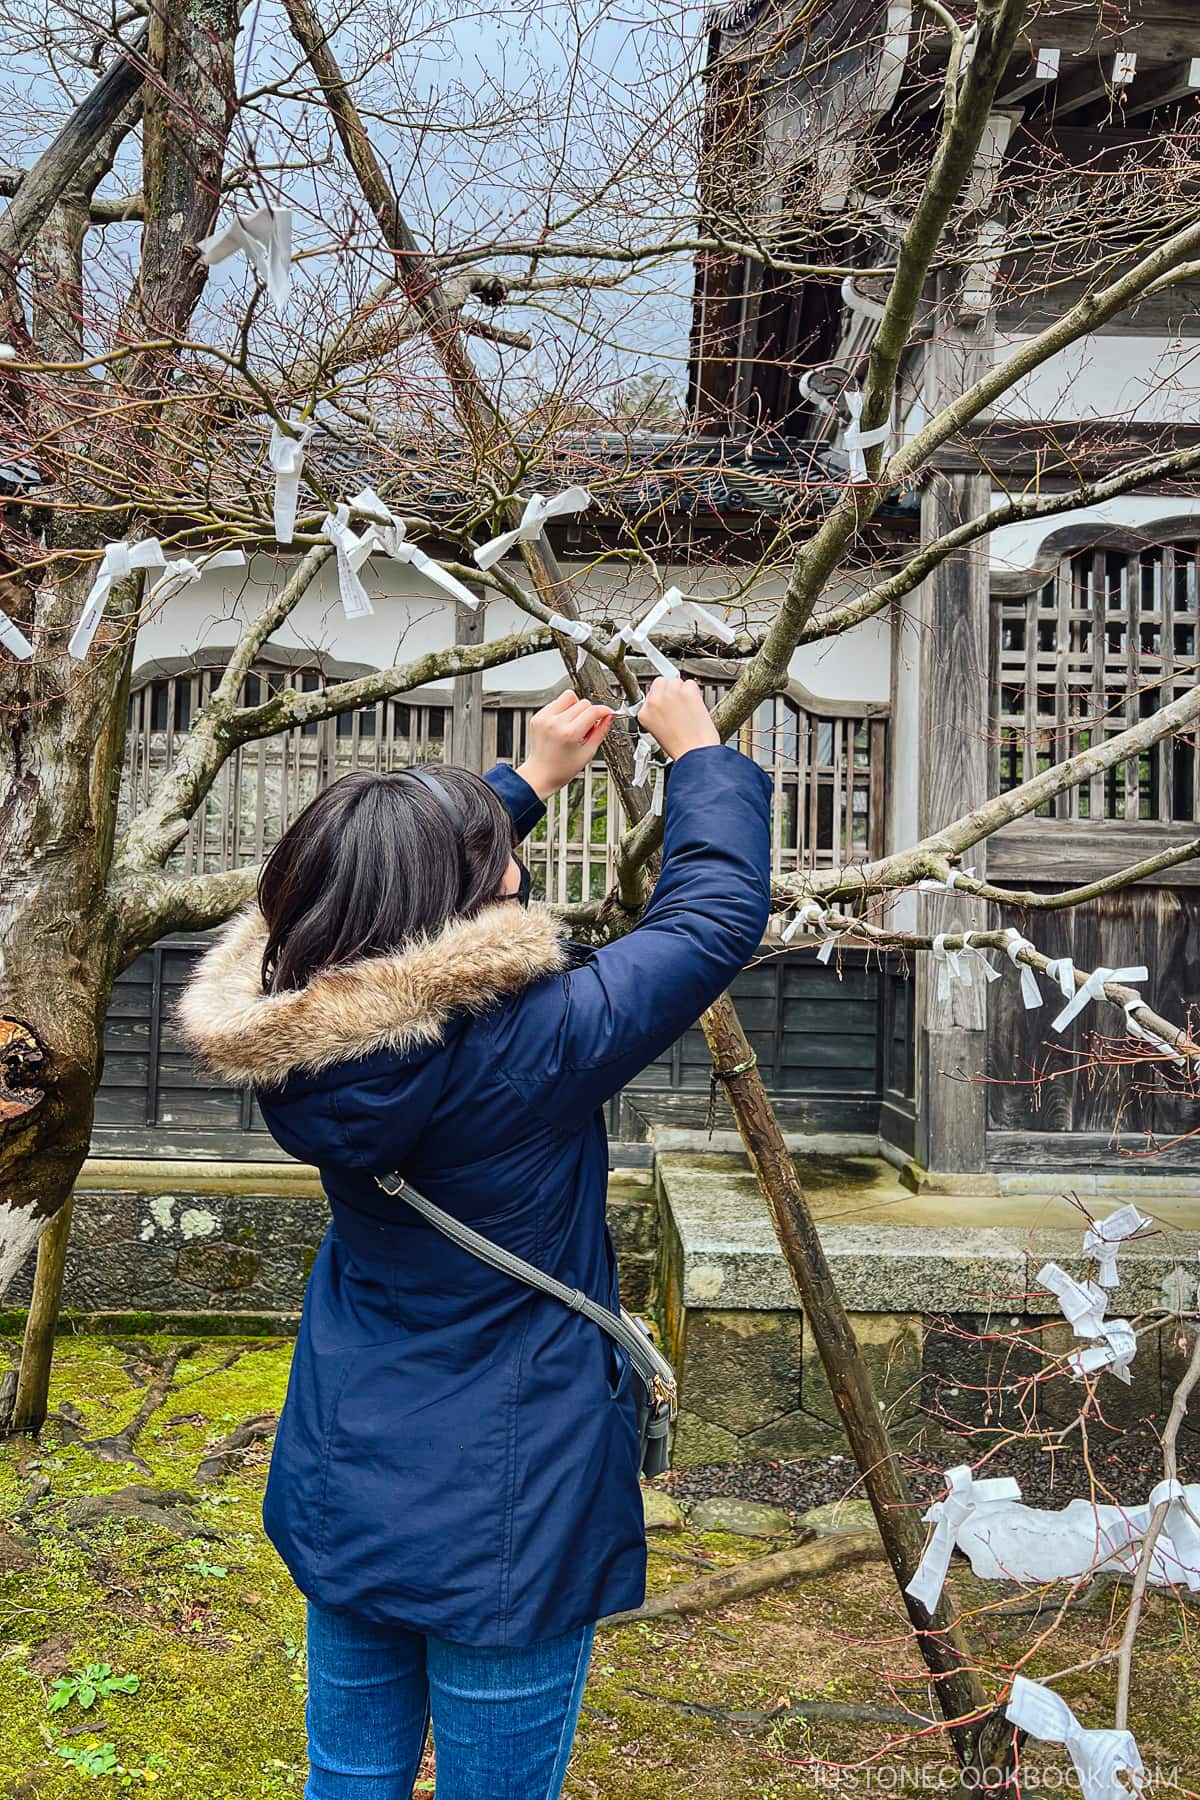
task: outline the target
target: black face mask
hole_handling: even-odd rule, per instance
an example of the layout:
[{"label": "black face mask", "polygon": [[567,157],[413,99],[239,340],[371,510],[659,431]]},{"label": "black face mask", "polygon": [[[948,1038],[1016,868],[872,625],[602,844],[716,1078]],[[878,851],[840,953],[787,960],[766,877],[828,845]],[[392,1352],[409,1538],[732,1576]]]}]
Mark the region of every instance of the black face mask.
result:
[{"label": "black face mask", "polygon": [[530,901],[531,881],[531,871],[514,853],[513,860],[519,869],[519,883],[516,891],[502,894],[497,897],[501,903],[514,902],[524,907],[528,907]]}]

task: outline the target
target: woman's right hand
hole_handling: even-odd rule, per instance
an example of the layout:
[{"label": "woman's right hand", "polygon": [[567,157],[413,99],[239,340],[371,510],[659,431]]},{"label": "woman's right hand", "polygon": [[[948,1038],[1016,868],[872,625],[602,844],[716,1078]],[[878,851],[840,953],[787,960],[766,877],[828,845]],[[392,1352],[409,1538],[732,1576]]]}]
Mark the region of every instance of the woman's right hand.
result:
[{"label": "woman's right hand", "polygon": [[638,716],[638,726],[653,736],[670,759],[676,760],[689,750],[700,747],[719,745],[721,740],[703,699],[700,687],[694,680],[659,676],[650,686]]}]

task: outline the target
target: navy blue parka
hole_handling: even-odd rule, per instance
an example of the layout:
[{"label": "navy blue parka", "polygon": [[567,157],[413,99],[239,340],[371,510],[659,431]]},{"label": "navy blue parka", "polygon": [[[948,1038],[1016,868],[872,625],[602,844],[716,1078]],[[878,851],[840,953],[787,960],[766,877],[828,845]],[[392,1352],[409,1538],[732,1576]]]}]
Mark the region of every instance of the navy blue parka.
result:
[{"label": "navy blue parka", "polygon": [[[497,904],[401,951],[318,972],[302,990],[265,995],[260,980],[266,925],[253,904],[225,926],[183,994],[178,1022],[199,1057],[228,1080],[252,1084],[270,1132],[288,1153],[318,1168],[332,1214],[310,1276],[263,1503],[264,1527],[302,1592],[320,1605],[476,1646],[528,1645],[642,1602],[646,1567],[636,1424],[628,1360],[592,1322],[481,1264],[375,1185],[375,1174],[397,1169],[428,1197],[507,1248],[610,1307],[619,1305],[616,1263],[605,1217],[608,1158],[602,1106],[693,1023],[758,948],[769,910],[769,779],[755,763],[728,746],[691,749],[669,768],[661,874],[640,924],[624,938],[598,950],[566,942],[547,908]],[[487,776],[526,836],[544,808],[516,771],[501,765]]]}]

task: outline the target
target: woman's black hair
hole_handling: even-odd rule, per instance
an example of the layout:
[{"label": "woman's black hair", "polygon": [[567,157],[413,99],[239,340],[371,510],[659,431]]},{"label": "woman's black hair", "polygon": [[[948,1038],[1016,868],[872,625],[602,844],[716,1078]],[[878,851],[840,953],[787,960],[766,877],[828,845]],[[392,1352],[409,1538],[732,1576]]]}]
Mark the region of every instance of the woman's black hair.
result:
[{"label": "woman's black hair", "polygon": [[258,881],[258,901],[269,933],[261,967],[264,991],[301,988],[316,972],[361,958],[392,953],[412,938],[436,935],[453,917],[468,917],[496,898],[515,844],[511,816],[491,787],[473,772],[439,765],[430,786],[406,772],[352,771],[321,792],[296,819],[267,856]]}]

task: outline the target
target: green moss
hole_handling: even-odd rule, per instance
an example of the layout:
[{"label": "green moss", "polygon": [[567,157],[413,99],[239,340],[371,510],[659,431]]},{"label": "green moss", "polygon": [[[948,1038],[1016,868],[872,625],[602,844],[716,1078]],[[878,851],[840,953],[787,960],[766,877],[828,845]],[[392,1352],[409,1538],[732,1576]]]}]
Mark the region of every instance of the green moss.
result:
[{"label": "green moss", "polygon": [[[35,1568],[0,1578],[0,1715],[5,1721],[0,1763],[1,1800],[54,1800],[78,1793],[81,1774],[49,1748],[42,1735],[73,1748],[111,1742],[134,1787],[171,1795],[227,1800],[302,1791],[304,1767],[302,1656],[288,1653],[303,1642],[304,1604],[260,1528],[262,1466],[205,1489],[193,1486],[196,1467],[206,1448],[249,1414],[280,1407],[285,1389],[290,1347],[254,1349],[223,1370],[232,1342],[211,1339],[179,1366],[180,1387],[151,1419],[136,1444],[153,1474],[100,1460],[82,1445],[61,1442],[52,1421],[38,1439],[0,1442],[0,1510],[11,1513],[36,1473],[50,1477],[52,1502],[142,1484],[188,1488],[197,1495],[195,1517],[222,1541],[188,1540],[141,1520],[111,1519],[82,1530],[65,1530],[61,1508],[43,1503],[21,1530],[38,1549]],[[57,1353],[51,1407],[69,1399],[82,1410],[88,1435],[116,1431],[135,1411],[144,1393],[121,1367],[132,1349],[108,1338],[65,1339]],[[95,1733],[65,1736],[66,1727],[91,1720],[76,1706],[52,1715],[45,1708],[55,1674],[90,1662],[108,1662],[116,1674],[137,1674],[139,1689],[98,1703]],[[121,1788],[120,1775],[97,1777],[99,1792]],[[137,1332],[160,1355],[172,1340]],[[173,1417],[204,1418],[172,1426]]]},{"label": "green moss", "polygon": [[[52,1494],[14,1528],[37,1549],[33,1567],[0,1575],[0,1800],[62,1800],[142,1789],[181,1800],[247,1800],[301,1793],[304,1785],[304,1603],[262,1531],[260,1510],[266,1448],[226,1481],[196,1488],[195,1469],[205,1451],[238,1421],[282,1404],[291,1346],[252,1346],[228,1370],[219,1367],[237,1341],[207,1337],[179,1366],[177,1387],[137,1440],[152,1475],[104,1461],[49,1424],[38,1440],[0,1440],[0,1533],[39,1474],[50,1478]],[[879,1671],[924,1693],[919,1663],[898,1637],[896,1595],[881,1562],[768,1592],[715,1614],[599,1630],[576,1749],[564,1792],[568,1800],[655,1800],[678,1791],[692,1800],[814,1800],[826,1794],[813,1758],[853,1763],[892,1736],[888,1728],[782,1718],[763,1724],[731,1723],[694,1707],[767,1715],[793,1697],[885,1702]],[[1131,1722],[1148,1765],[1192,1773],[1200,1690],[1188,1621],[1166,1596],[1148,1600]],[[174,1340],[128,1326],[122,1336],[71,1336],[58,1346],[50,1406],[77,1405],[89,1437],[117,1431],[146,1395],[138,1338],[160,1357]],[[83,1530],[66,1530],[60,1502],[147,1482],[195,1493],[194,1516],[221,1541],[189,1539],[141,1519],[108,1518]],[[770,1550],[727,1534],[683,1532],[648,1560],[651,1593]],[[985,1666],[1002,1671],[1028,1651],[1033,1627],[1028,1614],[1006,1621],[993,1592],[958,1574],[955,1589],[960,1607],[980,1625]],[[74,1705],[53,1715],[45,1708],[56,1675],[89,1662],[107,1662],[117,1675],[137,1674],[138,1689],[100,1701],[94,1718]],[[1096,1648],[1102,1611],[1071,1615],[1030,1671],[1035,1675],[1082,1663]],[[1085,1723],[1111,1722],[1111,1671],[1099,1667],[1067,1679],[1063,1689]],[[127,1773],[88,1778],[52,1752],[54,1742],[74,1749],[109,1742]],[[932,1740],[892,1752],[894,1772],[940,1767],[941,1745]],[[1026,1747],[1025,1762],[1054,1766],[1057,1752]],[[98,1729],[67,1736],[81,1722]]]},{"label": "green moss", "polygon": [[[239,1339],[295,1334],[299,1313],[266,1314],[231,1312],[91,1312],[65,1309],[58,1318],[55,1331],[58,1337],[118,1335],[170,1334],[174,1336],[235,1336]],[[26,1309],[0,1310],[0,1336],[20,1338],[25,1328]],[[312,1251],[306,1269],[311,1268]]]}]

